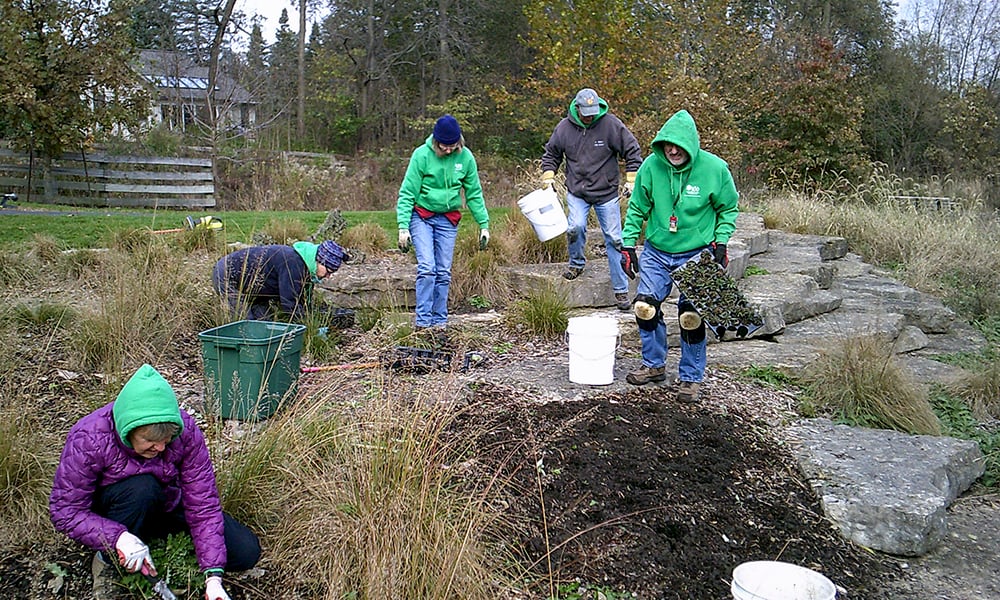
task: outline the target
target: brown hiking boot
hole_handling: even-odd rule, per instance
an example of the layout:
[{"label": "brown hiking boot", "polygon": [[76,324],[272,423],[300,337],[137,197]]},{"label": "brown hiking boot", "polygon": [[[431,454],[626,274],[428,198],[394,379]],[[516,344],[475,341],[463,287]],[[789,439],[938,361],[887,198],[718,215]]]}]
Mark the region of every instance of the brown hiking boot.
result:
[{"label": "brown hiking boot", "polygon": [[698,313],[693,311],[687,311],[681,313],[678,318],[680,327],[685,330],[695,330],[701,325],[702,319]]},{"label": "brown hiking boot", "polygon": [[640,386],[653,382],[663,382],[666,378],[665,371],[665,367],[654,368],[652,367],[643,366],[638,369],[628,373],[626,380],[629,384]]},{"label": "brown hiking boot", "polygon": [[115,592],[117,577],[117,571],[115,567],[105,562],[102,558],[100,552],[96,552],[92,561],[91,569],[93,578],[93,596],[94,600],[112,600],[118,596]]},{"label": "brown hiking boot", "polygon": [[682,403],[696,403],[699,398],[699,392],[700,384],[697,382],[693,382],[681,381],[678,387],[677,400]]},{"label": "brown hiking boot", "polygon": [[563,278],[567,280],[573,280],[577,278],[583,271],[583,267],[570,266],[562,275]]},{"label": "brown hiking boot", "polygon": [[632,305],[628,300],[627,293],[615,293],[615,300],[617,308],[621,311],[626,312],[630,310]]}]

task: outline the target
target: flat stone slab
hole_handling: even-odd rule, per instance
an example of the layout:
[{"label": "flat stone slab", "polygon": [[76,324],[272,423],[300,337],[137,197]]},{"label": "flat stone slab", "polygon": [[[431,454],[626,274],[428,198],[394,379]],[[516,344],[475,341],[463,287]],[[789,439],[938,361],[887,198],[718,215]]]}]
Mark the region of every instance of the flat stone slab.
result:
[{"label": "flat stone slab", "polygon": [[866,547],[901,556],[920,556],[932,550],[942,539],[946,530],[947,506],[984,473],[983,457],[976,442],[945,437],[907,435],[899,432],[838,425],[827,419],[813,419],[796,422],[783,432],[800,467],[819,496],[826,514],[839,528],[846,538]]},{"label": "flat stone slab", "polygon": [[[739,288],[751,305],[757,307],[763,316],[778,314],[783,325],[789,325],[833,310],[841,305],[842,299],[840,295],[820,289],[814,278],[808,275],[793,273],[780,273],[764,275],[754,275],[739,281]],[[757,335],[774,333],[780,330],[772,327],[763,328]]]}]

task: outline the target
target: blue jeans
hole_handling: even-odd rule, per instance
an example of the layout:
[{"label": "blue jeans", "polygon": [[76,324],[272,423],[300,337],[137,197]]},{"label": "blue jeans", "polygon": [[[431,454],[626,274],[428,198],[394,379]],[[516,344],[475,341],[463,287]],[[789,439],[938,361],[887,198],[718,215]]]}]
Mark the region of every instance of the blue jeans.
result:
[{"label": "blue jeans", "polygon": [[416,290],[416,327],[444,326],[447,322],[448,312],[448,298],[454,249],[458,230],[443,214],[435,214],[425,220],[413,211],[411,218],[409,229],[417,261]]},{"label": "blue jeans", "polygon": [[568,228],[567,232],[569,263],[571,267],[583,268],[585,264],[584,248],[585,250],[587,220],[590,208],[594,209],[604,236],[612,285],[614,293],[628,293],[628,281],[621,264],[621,255],[620,251],[622,226],[619,197],[602,204],[589,204],[582,198],[567,192],[568,218]]},{"label": "blue jeans", "polygon": [[[636,295],[649,295],[662,303],[670,293],[673,285],[670,273],[701,252],[701,248],[678,254],[671,254],[663,252],[646,243],[639,258],[639,282]],[[703,338],[700,343],[689,343],[682,338],[680,346],[679,375],[680,381],[699,382],[703,381],[707,358],[707,337]],[[661,318],[653,331],[639,330],[642,349],[642,361],[644,366],[658,368],[665,366],[667,351],[667,332],[665,324]],[[685,298],[681,294],[678,304]]]}]

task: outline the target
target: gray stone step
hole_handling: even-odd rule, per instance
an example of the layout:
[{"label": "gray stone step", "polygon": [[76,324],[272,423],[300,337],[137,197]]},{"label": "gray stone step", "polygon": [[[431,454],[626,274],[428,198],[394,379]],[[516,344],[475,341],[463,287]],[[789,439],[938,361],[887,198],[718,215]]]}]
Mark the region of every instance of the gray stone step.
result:
[{"label": "gray stone step", "polygon": [[898,432],[837,425],[826,419],[811,419],[793,424],[784,431],[797,462],[820,498],[826,514],[839,528],[844,537],[863,546],[896,555],[919,556],[928,552],[940,542],[946,531],[948,506],[984,472],[983,457],[975,442],[944,437],[907,435]]}]

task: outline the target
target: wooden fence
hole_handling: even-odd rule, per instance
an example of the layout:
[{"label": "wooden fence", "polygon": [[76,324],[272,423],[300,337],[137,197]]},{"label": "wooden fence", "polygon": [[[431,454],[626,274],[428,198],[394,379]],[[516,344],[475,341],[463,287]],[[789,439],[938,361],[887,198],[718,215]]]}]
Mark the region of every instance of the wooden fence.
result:
[{"label": "wooden fence", "polygon": [[85,206],[151,208],[207,208],[216,206],[212,159],[204,158],[117,156],[101,154],[66,154],[56,159],[44,160],[0,148],[0,192],[17,194],[22,201],[26,201]]}]

